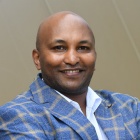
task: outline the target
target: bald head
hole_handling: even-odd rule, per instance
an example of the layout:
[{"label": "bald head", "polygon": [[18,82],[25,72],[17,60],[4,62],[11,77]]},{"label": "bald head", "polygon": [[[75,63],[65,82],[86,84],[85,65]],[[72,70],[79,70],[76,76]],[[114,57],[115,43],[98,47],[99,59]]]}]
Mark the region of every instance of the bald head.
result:
[{"label": "bald head", "polygon": [[[62,11],[64,12],[59,12],[54,14],[50,16],[44,20],[43,21],[40,25],[38,31],[36,41],[36,48],[39,50],[41,46],[44,41],[44,40],[48,40],[46,39],[51,36],[52,32],[54,32],[54,29],[56,33],[58,30],[56,29],[61,28],[66,28],[67,25],[67,28],[72,27],[74,31],[75,29],[76,31],[77,26],[85,26],[89,31],[91,35],[91,36],[95,42],[93,33],[92,31],[85,20],[83,18],[76,14],[72,12],[68,11]],[[80,24],[75,24],[78,23]]]}]

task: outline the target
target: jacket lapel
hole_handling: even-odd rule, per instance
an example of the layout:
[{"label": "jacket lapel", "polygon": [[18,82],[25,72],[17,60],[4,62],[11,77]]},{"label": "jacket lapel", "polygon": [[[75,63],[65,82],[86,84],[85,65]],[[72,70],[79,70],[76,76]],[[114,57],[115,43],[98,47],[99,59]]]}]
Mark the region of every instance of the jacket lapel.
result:
[{"label": "jacket lapel", "polygon": [[84,115],[79,111],[75,108],[63,98],[57,93],[43,82],[39,76],[38,76],[37,80],[30,86],[30,89],[33,95],[33,99],[32,100],[38,104],[40,104],[47,108],[51,114],[72,128],[75,132],[81,136],[81,138],[85,140],[85,139],[92,140],[92,139],[96,140],[98,139],[94,127]]},{"label": "jacket lapel", "polygon": [[[96,140],[97,138],[97,137],[94,127],[92,125],[84,115],[70,104],[64,99],[60,99],[54,107],[54,102],[53,105],[52,103],[53,107],[51,106],[50,108],[51,114],[58,118],[58,119],[62,121],[69,126],[78,133],[81,137],[81,138],[85,140],[86,139],[90,140],[94,139]],[[60,96],[59,94],[58,96]]]},{"label": "jacket lapel", "polygon": [[[101,96],[103,100],[99,107],[95,113],[95,115],[99,124],[103,130],[105,134],[109,140],[118,139],[125,140],[125,129],[123,119],[121,112],[118,107],[118,105],[114,100],[110,94],[109,94],[104,91],[103,91],[100,96]],[[105,93],[105,97],[104,95]],[[103,98],[104,97],[106,98]]]}]

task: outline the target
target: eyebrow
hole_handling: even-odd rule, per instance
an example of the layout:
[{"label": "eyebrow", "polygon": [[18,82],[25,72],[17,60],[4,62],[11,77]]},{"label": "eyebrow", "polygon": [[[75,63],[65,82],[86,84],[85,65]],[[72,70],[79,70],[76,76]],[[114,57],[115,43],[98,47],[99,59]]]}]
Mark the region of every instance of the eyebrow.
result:
[{"label": "eyebrow", "polygon": [[80,44],[87,44],[91,45],[93,44],[89,41],[87,40],[83,40],[78,43]]},{"label": "eyebrow", "polygon": [[57,39],[53,42],[58,43],[67,43],[63,40],[61,39]]},{"label": "eyebrow", "polygon": [[[87,44],[92,45],[92,43],[90,41],[86,40],[82,40],[78,43],[81,44]],[[56,43],[65,43],[67,42],[61,39],[57,39],[53,42]]]}]

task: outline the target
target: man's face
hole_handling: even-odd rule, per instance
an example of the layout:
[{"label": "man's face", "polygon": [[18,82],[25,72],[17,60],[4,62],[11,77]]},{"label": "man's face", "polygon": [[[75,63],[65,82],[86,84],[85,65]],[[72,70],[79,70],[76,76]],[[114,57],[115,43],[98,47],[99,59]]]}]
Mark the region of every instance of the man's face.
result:
[{"label": "man's face", "polygon": [[80,22],[80,21],[62,20],[62,21],[56,24],[51,28],[47,30],[48,32],[44,34],[42,41],[43,42],[40,47],[39,51],[37,52],[38,56],[38,63],[36,68],[41,69],[42,75],[43,78],[47,85],[48,85],[56,90],[57,90],[63,94],[81,94],[86,91],[91,79],[94,70],[96,58],[96,54],[95,52],[93,35],[92,34],[86,25]]}]

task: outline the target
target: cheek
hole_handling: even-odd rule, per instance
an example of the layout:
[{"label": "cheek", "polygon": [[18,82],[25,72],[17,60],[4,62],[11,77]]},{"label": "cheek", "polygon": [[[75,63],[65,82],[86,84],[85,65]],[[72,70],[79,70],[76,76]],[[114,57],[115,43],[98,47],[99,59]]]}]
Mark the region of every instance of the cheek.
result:
[{"label": "cheek", "polygon": [[94,68],[96,60],[96,55],[95,57],[92,53],[92,55],[88,55],[84,57],[84,61],[86,66],[90,68]]},{"label": "cheek", "polygon": [[42,58],[43,66],[44,64],[47,68],[51,68],[51,69],[56,67],[60,65],[62,61],[62,58],[61,57],[57,55],[48,54],[43,57]]}]

